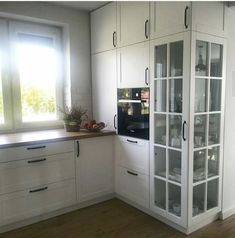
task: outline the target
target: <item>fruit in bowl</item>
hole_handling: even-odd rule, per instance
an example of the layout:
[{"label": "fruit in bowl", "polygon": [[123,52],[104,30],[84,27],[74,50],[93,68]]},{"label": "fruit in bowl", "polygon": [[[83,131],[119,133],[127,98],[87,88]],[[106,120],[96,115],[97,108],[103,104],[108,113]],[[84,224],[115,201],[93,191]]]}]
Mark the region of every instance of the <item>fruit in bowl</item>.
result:
[{"label": "fruit in bowl", "polygon": [[96,120],[91,120],[90,122],[85,124],[84,127],[86,129],[90,131],[99,131],[105,128],[105,124],[106,123],[102,122],[97,123]]}]

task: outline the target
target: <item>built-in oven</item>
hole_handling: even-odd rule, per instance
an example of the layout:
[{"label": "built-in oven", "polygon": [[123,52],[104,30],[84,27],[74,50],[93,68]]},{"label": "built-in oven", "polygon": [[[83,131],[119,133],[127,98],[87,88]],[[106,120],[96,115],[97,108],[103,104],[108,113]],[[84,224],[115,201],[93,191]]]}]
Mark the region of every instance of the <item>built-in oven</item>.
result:
[{"label": "built-in oven", "polygon": [[144,139],[149,139],[149,88],[121,88],[117,90],[118,100],[118,107],[117,124],[118,134],[121,135],[127,136]]}]

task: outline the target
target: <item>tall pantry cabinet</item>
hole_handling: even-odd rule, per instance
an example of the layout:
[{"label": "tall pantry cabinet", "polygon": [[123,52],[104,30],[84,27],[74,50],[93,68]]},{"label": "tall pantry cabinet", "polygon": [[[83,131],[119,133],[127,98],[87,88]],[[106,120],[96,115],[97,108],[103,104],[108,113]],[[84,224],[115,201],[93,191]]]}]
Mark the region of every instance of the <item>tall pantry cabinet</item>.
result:
[{"label": "tall pantry cabinet", "polygon": [[[91,13],[92,59],[93,107],[95,117],[112,122],[116,106],[116,87],[150,87],[150,142],[144,140],[147,156],[143,160],[148,160],[148,151],[150,151],[150,161],[142,162],[150,167],[146,172],[134,170],[137,161],[141,161],[140,154],[130,157],[121,158],[123,154],[120,148],[116,148],[118,171],[116,181],[121,181],[118,185],[118,192],[125,191],[126,197],[141,209],[169,224],[185,233],[190,233],[217,218],[221,209],[223,142],[224,100],[226,44],[226,7],[224,3],[218,2],[169,2],[154,1],[150,2],[127,2],[111,3]],[[113,11],[108,23],[102,19],[110,15],[109,11]],[[125,142],[126,138],[119,137],[120,141]],[[106,9],[109,13],[98,14]],[[131,155],[127,147],[125,154]],[[135,175],[136,179],[127,172],[129,171]],[[131,167],[128,163],[129,159],[133,162]],[[99,46],[93,46],[97,40]],[[106,91],[104,85],[110,85]],[[111,110],[102,110],[106,106]],[[109,99],[109,105],[105,103]]]}]

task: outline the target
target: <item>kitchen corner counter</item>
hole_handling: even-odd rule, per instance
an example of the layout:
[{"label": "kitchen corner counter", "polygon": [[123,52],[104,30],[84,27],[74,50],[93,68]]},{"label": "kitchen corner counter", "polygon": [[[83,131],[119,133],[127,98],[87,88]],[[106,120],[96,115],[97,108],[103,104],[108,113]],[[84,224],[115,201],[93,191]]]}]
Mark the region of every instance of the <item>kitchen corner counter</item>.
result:
[{"label": "kitchen corner counter", "polygon": [[80,132],[66,132],[65,129],[58,129],[54,130],[49,130],[39,131],[29,132],[25,132],[10,134],[4,134],[0,135],[0,149],[2,148],[6,148],[18,146],[22,146],[34,144],[39,143],[53,142],[69,140],[75,140],[103,136],[116,135],[115,131],[102,130],[101,132],[90,132],[82,129]]}]

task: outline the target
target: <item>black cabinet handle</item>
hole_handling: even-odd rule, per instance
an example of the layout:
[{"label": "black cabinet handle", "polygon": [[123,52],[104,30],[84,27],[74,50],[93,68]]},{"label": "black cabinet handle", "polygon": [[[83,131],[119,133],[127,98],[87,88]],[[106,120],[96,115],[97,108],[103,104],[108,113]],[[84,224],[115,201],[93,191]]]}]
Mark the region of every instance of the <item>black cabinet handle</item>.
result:
[{"label": "black cabinet handle", "polygon": [[128,139],[127,138],[127,142],[133,143],[137,144],[138,142],[139,141],[135,141]]},{"label": "black cabinet handle", "polygon": [[46,161],[46,158],[41,158],[43,159],[30,160],[29,159],[28,163],[36,163]]},{"label": "black cabinet handle", "polygon": [[116,31],[114,31],[113,34],[113,46],[116,47]]},{"label": "black cabinet handle", "polygon": [[115,113],[114,118],[114,128],[117,129],[116,122],[117,115]]},{"label": "black cabinet handle", "polygon": [[79,157],[80,153],[80,145],[78,140],[77,142],[77,157]]},{"label": "black cabinet handle", "polygon": [[149,38],[148,33],[148,26],[149,20],[146,20],[145,23],[145,38],[148,39]]},{"label": "black cabinet handle", "polygon": [[128,170],[127,169],[127,173],[133,175],[134,176],[138,176],[138,174],[130,171]]},{"label": "black cabinet handle", "polygon": [[187,13],[189,9],[189,7],[187,6],[185,7],[184,18],[184,24],[186,29],[188,29],[187,18]]},{"label": "black cabinet handle", "polygon": [[46,190],[49,188],[46,186],[45,187],[37,189],[31,190],[30,189],[29,193],[34,193]]},{"label": "black cabinet handle", "polygon": [[44,144],[43,146],[29,147],[26,149],[28,150],[41,149],[46,148],[46,146]]},{"label": "black cabinet handle", "polygon": [[186,141],[185,132],[185,127],[187,123],[186,122],[186,121],[183,122],[183,126],[182,129],[183,127],[182,132],[182,137],[184,141]]},{"label": "black cabinet handle", "polygon": [[148,81],[148,73],[149,69],[148,66],[145,70],[145,84],[148,85],[149,84]]}]

